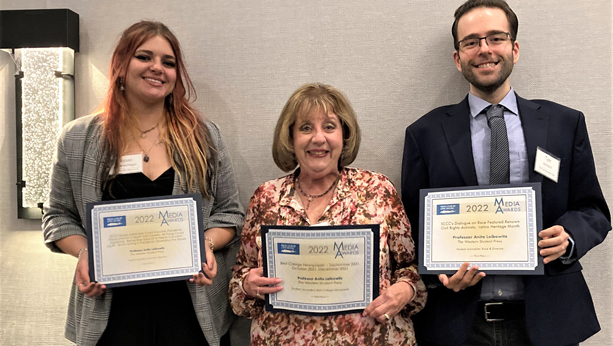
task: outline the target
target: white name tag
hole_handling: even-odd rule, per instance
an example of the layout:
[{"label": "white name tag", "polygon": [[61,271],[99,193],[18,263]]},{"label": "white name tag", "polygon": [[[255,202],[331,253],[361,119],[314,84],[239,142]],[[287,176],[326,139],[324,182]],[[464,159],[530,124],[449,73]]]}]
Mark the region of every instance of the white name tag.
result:
[{"label": "white name tag", "polygon": [[138,153],[140,154],[127,155],[121,156],[119,167],[118,174],[125,174],[138,173],[143,172],[143,160],[142,153]]},{"label": "white name tag", "polygon": [[555,156],[545,151],[539,147],[537,147],[535,162],[535,172],[539,173],[553,181],[557,183],[558,182],[558,178],[561,160]]}]

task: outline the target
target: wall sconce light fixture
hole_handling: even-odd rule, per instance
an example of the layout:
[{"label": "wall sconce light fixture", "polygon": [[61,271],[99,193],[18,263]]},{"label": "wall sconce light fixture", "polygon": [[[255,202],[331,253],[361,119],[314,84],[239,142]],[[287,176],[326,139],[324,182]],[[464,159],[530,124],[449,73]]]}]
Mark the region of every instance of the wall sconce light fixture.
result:
[{"label": "wall sconce light fixture", "polygon": [[11,55],[16,67],[15,80],[16,114],[17,192],[18,218],[27,219],[37,219],[42,217],[42,204],[48,196],[50,173],[57,140],[64,125],[74,118],[74,53],[79,51],[79,15],[69,9],[46,9],[44,10],[18,10],[0,11],[0,49]]}]

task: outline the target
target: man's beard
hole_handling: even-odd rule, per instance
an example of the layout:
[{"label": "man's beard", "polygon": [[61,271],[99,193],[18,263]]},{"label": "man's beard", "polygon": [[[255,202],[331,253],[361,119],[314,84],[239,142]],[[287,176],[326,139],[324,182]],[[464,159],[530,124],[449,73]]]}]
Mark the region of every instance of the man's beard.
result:
[{"label": "man's beard", "polygon": [[486,83],[482,82],[478,76],[474,72],[474,67],[468,63],[466,64],[462,63],[462,73],[466,79],[473,86],[477,89],[486,94],[491,94],[495,92],[499,87],[503,85],[510,75],[513,69],[513,65],[512,61],[513,57],[511,53],[511,55],[499,61],[497,65],[501,65],[500,71],[494,80]]}]

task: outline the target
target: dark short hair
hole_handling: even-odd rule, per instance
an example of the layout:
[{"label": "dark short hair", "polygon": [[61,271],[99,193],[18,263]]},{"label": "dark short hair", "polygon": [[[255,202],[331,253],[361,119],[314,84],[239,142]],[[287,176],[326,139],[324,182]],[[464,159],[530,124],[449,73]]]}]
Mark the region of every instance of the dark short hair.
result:
[{"label": "dark short hair", "polygon": [[468,0],[457,9],[454,14],[455,19],[452,28],[452,33],[454,41],[454,46],[457,51],[459,48],[458,39],[457,35],[458,25],[460,18],[473,9],[481,7],[498,8],[502,10],[506,15],[510,29],[510,37],[512,41],[516,40],[518,29],[518,19],[516,15],[505,0]]}]

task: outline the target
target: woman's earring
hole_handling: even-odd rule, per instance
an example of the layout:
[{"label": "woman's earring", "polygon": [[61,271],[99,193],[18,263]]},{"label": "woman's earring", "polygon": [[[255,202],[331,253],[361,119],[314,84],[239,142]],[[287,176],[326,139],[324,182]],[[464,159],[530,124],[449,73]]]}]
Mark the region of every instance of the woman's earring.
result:
[{"label": "woman's earring", "polygon": [[121,84],[119,88],[120,91],[125,91],[125,89],[124,84]]}]

